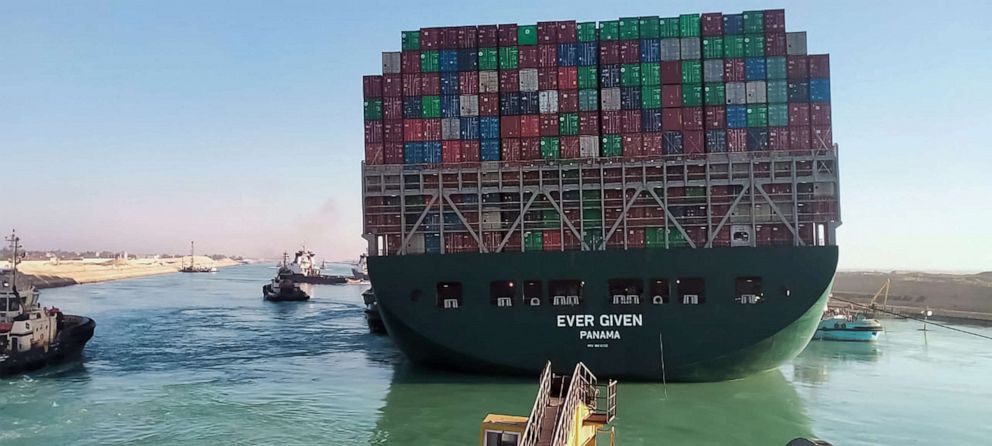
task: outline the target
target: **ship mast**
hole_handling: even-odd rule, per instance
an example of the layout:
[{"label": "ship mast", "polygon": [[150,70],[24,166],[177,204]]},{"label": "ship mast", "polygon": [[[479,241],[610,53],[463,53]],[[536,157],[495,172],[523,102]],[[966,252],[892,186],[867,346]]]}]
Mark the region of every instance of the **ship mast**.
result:
[{"label": "ship mast", "polygon": [[19,250],[21,247],[19,244],[19,238],[16,234],[16,230],[12,230],[12,234],[4,239],[10,244],[12,252],[11,264],[12,272],[12,286],[15,291],[16,289],[16,284],[17,266],[19,262]]}]

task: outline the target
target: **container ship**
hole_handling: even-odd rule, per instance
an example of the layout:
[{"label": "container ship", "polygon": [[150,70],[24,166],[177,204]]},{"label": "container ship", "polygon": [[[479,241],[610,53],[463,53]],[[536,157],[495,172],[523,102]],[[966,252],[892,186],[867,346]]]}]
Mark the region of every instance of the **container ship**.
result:
[{"label": "container ship", "polygon": [[831,132],[829,55],[807,53],[806,32],[786,32],[784,9],[729,14],[716,13],[637,17],[597,22],[568,21],[431,28],[402,32],[401,51],[382,53],[382,74],[363,77],[365,148],[362,176],[364,235],[369,247],[368,267],[384,325],[400,349],[414,362],[441,368],[486,373],[537,374],[545,364],[584,364],[602,376],[649,381],[711,381],[732,379],[775,368],[799,353],[813,336],[830,293],[838,257],[835,234],[840,224],[838,154]]}]

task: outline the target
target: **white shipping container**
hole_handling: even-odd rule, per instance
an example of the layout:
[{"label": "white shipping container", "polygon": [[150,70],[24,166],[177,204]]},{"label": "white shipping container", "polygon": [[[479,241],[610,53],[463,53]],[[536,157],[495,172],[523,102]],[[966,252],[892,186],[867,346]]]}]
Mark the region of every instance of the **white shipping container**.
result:
[{"label": "white shipping container", "polygon": [[678,38],[668,38],[664,39],[661,39],[661,52],[660,57],[662,61],[673,61],[680,60],[681,56],[681,40]]},{"label": "white shipping container", "polygon": [[488,211],[484,210],[482,214],[482,230],[496,230],[500,229],[501,223],[501,212],[497,210],[493,211]]},{"label": "white shipping container", "polygon": [[382,52],[382,74],[399,74],[401,71],[401,52]]},{"label": "white shipping container", "polygon": [[559,109],[558,100],[558,90],[539,91],[539,114],[551,114],[558,113]]},{"label": "white shipping container", "polygon": [[746,100],[748,104],[758,104],[767,103],[767,90],[765,81],[750,81],[746,83]]},{"label": "white shipping container", "polygon": [[751,227],[748,225],[731,225],[731,247],[744,247],[751,246],[753,237]]},{"label": "white shipping container", "polygon": [[460,139],[460,118],[443,118],[441,122],[442,126],[442,140],[456,140]]},{"label": "white shipping container", "polygon": [[619,87],[612,88],[603,88],[601,91],[601,110],[606,111],[613,111],[620,110],[621,106],[621,91]]},{"label": "white shipping container", "polygon": [[538,73],[537,69],[521,69],[519,72],[519,88],[521,92],[534,92],[538,91]]},{"label": "white shipping container", "polygon": [[594,158],[599,156],[599,136],[579,136],[580,144],[580,156],[584,158]]},{"label": "white shipping container", "polygon": [[701,46],[699,37],[685,37],[680,40],[680,57],[682,60],[697,59],[701,59]]},{"label": "white shipping container", "polygon": [[724,68],[724,59],[708,59],[703,62],[703,74],[704,82],[723,82]]},{"label": "white shipping container", "polygon": [[727,82],[725,89],[726,103],[729,105],[741,105],[746,104],[746,84],[742,82]]},{"label": "white shipping container", "polygon": [[460,116],[465,117],[473,117],[478,116],[479,112],[479,104],[477,95],[460,95]]},{"label": "white shipping container", "polygon": [[807,55],[807,36],[805,31],[800,32],[786,32],[787,55]]},{"label": "white shipping container", "polygon": [[492,70],[494,71],[479,71],[479,93],[497,93],[499,90],[499,82],[498,71]]},{"label": "white shipping container", "polygon": [[406,244],[406,254],[421,254],[425,253],[425,238],[423,233],[414,233]]}]

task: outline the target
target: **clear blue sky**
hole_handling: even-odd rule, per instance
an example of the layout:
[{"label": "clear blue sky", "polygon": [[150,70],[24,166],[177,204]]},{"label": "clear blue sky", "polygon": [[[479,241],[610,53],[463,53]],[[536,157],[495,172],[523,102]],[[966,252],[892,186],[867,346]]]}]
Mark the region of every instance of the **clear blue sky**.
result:
[{"label": "clear blue sky", "polygon": [[842,149],[842,268],[906,268],[940,270],[992,270],[992,107],[991,2],[739,1],[506,1],[494,2],[320,2],[316,1],[8,2],[0,5],[0,163],[5,191],[15,193],[0,212],[0,228],[18,227],[32,249],[125,249],[138,252],[178,252],[193,238],[204,251],[271,256],[304,240],[331,259],[356,256],[364,246],[361,233],[359,164],[362,157],[361,76],[379,71],[381,50],[399,50],[401,30],[430,26],[568,19],[605,20],[619,17],[786,7],[788,30],[808,30],[810,52],[831,52],[834,137]]}]

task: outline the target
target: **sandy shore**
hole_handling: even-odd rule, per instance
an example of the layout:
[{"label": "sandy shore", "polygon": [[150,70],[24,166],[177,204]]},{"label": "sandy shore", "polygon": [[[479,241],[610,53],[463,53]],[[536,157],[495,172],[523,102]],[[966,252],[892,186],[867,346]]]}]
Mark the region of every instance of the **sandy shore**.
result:
[{"label": "sandy shore", "polygon": [[[182,258],[173,259],[140,259],[125,261],[109,259],[90,259],[79,261],[63,261],[57,264],[46,261],[26,261],[21,263],[18,268],[25,281],[39,288],[48,288],[78,284],[99,282],[172,273],[176,273],[182,265]],[[229,259],[215,261],[207,257],[196,256],[195,265],[205,265],[219,268],[239,264],[239,262]],[[189,262],[189,257],[184,261]]]}]

